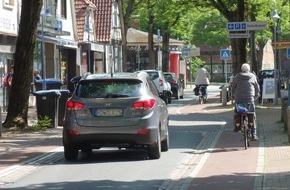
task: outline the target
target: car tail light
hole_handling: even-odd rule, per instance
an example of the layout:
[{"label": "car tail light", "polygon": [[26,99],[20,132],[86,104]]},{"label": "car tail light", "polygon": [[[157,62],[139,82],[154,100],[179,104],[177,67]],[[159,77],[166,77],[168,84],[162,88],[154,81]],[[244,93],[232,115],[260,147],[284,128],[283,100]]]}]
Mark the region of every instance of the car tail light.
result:
[{"label": "car tail light", "polygon": [[163,80],[161,79],[159,79],[159,85],[162,86],[163,86]]},{"label": "car tail light", "polygon": [[143,135],[147,135],[150,131],[150,129],[145,129],[138,131],[138,133],[136,134]]},{"label": "car tail light", "polygon": [[73,111],[74,110],[79,110],[83,109],[84,105],[83,103],[82,105],[82,103],[70,100],[69,101],[68,100],[66,104],[67,110]]},{"label": "car tail light", "polygon": [[133,107],[136,109],[143,109],[148,110],[154,107],[156,100],[154,99],[147,99],[149,100],[144,100],[135,102],[133,103]]},{"label": "car tail light", "polygon": [[177,84],[177,80],[175,79],[174,79],[171,81],[175,84]]},{"label": "car tail light", "polygon": [[70,129],[69,128],[68,132],[70,135],[75,136],[79,135],[80,134],[79,131]]}]

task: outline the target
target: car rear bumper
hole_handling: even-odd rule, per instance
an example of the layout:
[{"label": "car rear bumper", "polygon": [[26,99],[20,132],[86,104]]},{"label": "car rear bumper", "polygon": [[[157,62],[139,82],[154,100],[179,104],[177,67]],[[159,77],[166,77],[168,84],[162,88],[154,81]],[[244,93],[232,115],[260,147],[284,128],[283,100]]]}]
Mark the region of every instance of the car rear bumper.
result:
[{"label": "car rear bumper", "polygon": [[158,130],[154,128],[150,129],[149,133],[144,135],[138,134],[124,134],[126,133],[120,134],[83,134],[73,135],[69,134],[69,130],[65,128],[64,127],[63,134],[63,141],[64,145],[72,145],[80,148],[86,146],[84,147],[89,146],[97,148],[106,147],[117,147],[124,148],[131,147],[144,146],[151,145],[157,142],[157,136]]}]

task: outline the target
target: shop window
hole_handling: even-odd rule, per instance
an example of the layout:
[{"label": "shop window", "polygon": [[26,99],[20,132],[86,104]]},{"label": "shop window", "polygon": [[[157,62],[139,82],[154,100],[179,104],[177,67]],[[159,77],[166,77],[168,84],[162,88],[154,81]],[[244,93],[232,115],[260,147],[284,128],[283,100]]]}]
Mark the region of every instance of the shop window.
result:
[{"label": "shop window", "polygon": [[14,0],[3,0],[3,8],[9,9],[13,9],[14,7]]}]

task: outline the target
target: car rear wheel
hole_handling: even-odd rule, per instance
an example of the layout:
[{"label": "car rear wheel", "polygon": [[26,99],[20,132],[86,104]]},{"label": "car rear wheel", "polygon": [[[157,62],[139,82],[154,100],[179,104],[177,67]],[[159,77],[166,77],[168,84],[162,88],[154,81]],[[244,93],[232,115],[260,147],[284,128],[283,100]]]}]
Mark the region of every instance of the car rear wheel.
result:
[{"label": "car rear wheel", "polygon": [[179,91],[177,90],[175,94],[175,99],[179,99]]},{"label": "car rear wheel", "polygon": [[164,100],[164,101],[167,106],[168,102],[168,97],[161,98]]},{"label": "car rear wheel", "polygon": [[64,156],[66,160],[76,160],[78,156],[78,149],[73,146],[69,145],[64,145]]},{"label": "car rear wheel", "polygon": [[170,97],[168,97],[168,104],[171,104],[172,102],[172,98]]},{"label": "car rear wheel", "polygon": [[166,127],[165,137],[161,142],[161,151],[165,151],[164,152],[169,150],[169,140],[168,127]]},{"label": "car rear wheel", "polygon": [[182,96],[181,94],[180,99],[183,99],[183,95]]},{"label": "car rear wheel", "polygon": [[161,155],[161,143],[160,136],[160,132],[158,132],[157,138],[157,142],[153,145],[149,146],[147,152],[148,150],[148,157],[151,159],[159,159]]}]

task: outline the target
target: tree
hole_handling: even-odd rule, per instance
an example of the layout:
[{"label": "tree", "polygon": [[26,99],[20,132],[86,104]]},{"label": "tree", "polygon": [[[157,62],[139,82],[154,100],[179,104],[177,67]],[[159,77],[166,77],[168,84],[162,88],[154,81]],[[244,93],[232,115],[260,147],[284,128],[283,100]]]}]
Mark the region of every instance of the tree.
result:
[{"label": "tree", "polygon": [[127,0],[121,1],[123,0],[118,0],[118,4],[120,15],[121,20],[122,36],[123,41],[122,46],[122,57],[123,67],[124,69],[126,64],[127,58],[127,32],[128,30],[131,26],[131,17],[134,11],[137,10],[140,5],[143,1],[141,0]]},{"label": "tree", "polygon": [[154,58],[156,51],[154,50],[153,35],[157,34],[157,30],[159,29],[162,37],[162,51],[163,55],[162,64],[162,71],[168,71],[169,59],[169,41],[171,37],[172,28],[178,24],[183,15],[185,16],[188,11],[188,7],[192,4],[186,0],[169,0],[165,1],[151,0],[147,0],[147,7],[141,11],[142,18],[146,18],[146,22],[143,21],[143,26],[142,24],[143,29],[148,31],[149,55],[149,62],[150,68],[156,68],[157,64]]},{"label": "tree", "polygon": [[8,112],[3,127],[7,128],[14,127],[23,128],[28,125],[27,119],[28,111],[28,103],[32,79],[33,65],[33,55],[36,41],[36,37],[37,25],[39,22],[40,14],[43,4],[43,0],[22,0],[21,18],[19,28],[18,36],[16,44],[16,51],[14,55],[14,72],[12,84],[9,99]]}]

